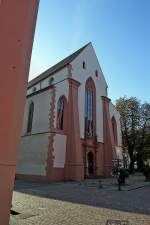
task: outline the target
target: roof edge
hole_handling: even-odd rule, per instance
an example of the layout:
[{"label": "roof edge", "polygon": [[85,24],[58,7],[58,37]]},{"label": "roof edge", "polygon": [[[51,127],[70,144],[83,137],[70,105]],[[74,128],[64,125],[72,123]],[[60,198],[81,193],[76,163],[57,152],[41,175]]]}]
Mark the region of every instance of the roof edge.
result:
[{"label": "roof edge", "polygon": [[28,83],[28,88],[30,88],[35,85],[41,81],[45,79],[62,69],[66,67],[66,65],[70,63],[89,45],[93,43],[89,42],[88,43],[79,49],[68,56],[57,63],[53,65],[53,66],[46,70],[36,77],[30,81]]}]

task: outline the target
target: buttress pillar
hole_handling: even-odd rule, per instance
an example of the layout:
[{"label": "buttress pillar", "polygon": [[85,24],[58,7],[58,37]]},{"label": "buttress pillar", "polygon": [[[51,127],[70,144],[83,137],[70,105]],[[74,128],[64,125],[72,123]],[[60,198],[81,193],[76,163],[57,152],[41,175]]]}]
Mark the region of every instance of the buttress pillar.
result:
[{"label": "buttress pillar", "polygon": [[111,175],[112,167],[112,161],[115,157],[116,158],[115,148],[113,132],[111,120],[109,110],[109,105],[110,99],[105,96],[102,96],[103,106],[103,129],[104,147],[103,162],[104,169],[103,167],[104,175],[105,176],[109,176]]},{"label": "buttress pillar", "polygon": [[84,179],[84,172],[83,159],[81,146],[80,133],[79,120],[78,101],[78,88],[80,84],[79,82],[71,78],[68,78],[69,85],[69,89],[68,108],[68,123],[67,136],[66,155],[65,174],[65,179],[68,180],[74,180],[79,181]]}]

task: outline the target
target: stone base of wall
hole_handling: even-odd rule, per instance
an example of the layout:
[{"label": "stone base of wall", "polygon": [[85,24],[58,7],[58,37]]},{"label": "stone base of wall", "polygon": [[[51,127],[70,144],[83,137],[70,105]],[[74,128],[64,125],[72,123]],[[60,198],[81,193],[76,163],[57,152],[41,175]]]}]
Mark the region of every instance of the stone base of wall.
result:
[{"label": "stone base of wall", "polygon": [[50,181],[64,181],[64,168],[53,168],[52,170],[51,177],[47,178],[49,182]]},{"label": "stone base of wall", "polygon": [[35,181],[49,182],[54,181],[64,181],[64,168],[53,168],[52,170],[51,177],[44,176],[40,175],[36,175],[22,174],[16,174],[15,178],[18,179],[22,180]]},{"label": "stone base of wall", "polygon": [[15,179],[21,180],[34,181],[39,181],[46,182],[47,181],[47,177],[46,176],[34,175],[20,174],[16,174],[15,177]]},{"label": "stone base of wall", "polygon": [[82,164],[73,164],[69,163],[71,164],[66,164],[65,167],[65,180],[68,181],[68,180],[71,181],[80,181],[84,180],[84,165]]}]

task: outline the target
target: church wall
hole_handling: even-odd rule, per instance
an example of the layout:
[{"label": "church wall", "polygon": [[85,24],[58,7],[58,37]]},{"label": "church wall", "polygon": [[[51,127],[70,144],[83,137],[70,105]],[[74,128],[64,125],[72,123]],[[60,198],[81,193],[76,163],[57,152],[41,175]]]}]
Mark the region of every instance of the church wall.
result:
[{"label": "church wall", "polygon": [[46,174],[46,164],[47,156],[48,142],[48,138],[49,134],[48,133],[44,133],[44,134],[33,135],[27,136],[22,137],[18,164],[17,165],[16,173],[18,174],[35,175],[45,176]]},{"label": "church wall", "polygon": [[59,99],[61,96],[65,96],[68,102],[68,98],[69,86],[68,81],[67,79],[55,85],[56,94],[55,99],[55,105],[56,103],[55,107],[55,111],[54,109],[55,115],[54,122],[54,126],[56,129],[57,112],[57,103]]},{"label": "church wall", "polygon": [[116,146],[116,150],[117,154],[119,157],[120,158],[122,158],[122,139],[121,128],[120,119],[120,115],[118,111],[116,109],[114,105],[110,102],[109,104],[110,118],[112,118],[114,116],[115,119],[117,124],[117,138],[118,146]]},{"label": "church wall", "polygon": [[[97,119],[96,117],[97,133],[97,137],[99,142],[103,142],[103,116],[102,101],[101,96],[104,96],[108,94],[106,92],[107,86],[105,79],[103,75],[98,61],[93,48],[91,44],[84,49],[84,51],[71,63],[73,68],[72,73],[72,78],[80,82],[81,84],[79,87],[79,93],[78,91],[79,97],[78,96],[79,103],[79,112],[80,128],[80,132],[81,138],[84,138],[84,129],[85,101],[85,86],[86,80],[90,77],[92,77],[96,87],[96,111]],[[84,60],[85,64],[85,68],[84,70],[82,66]],[[95,74],[96,69],[98,72],[98,78]]]},{"label": "church wall", "polygon": [[65,97],[68,102],[68,95],[69,87],[68,80],[65,80],[55,85],[55,102],[54,119],[54,126],[55,134],[53,140],[53,150],[54,148],[53,156],[54,154],[53,167],[56,168],[64,168],[65,161],[66,147],[66,131],[63,131],[57,130],[56,123],[57,125],[57,103],[59,99],[61,96],[65,96]]},{"label": "church wall", "polygon": [[[29,97],[26,100],[23,125],[21,142],[20,149],[19,158],[17,168],[17,173],[19,174],[34,175],[38,175],[45,176],[46,174],[46,169],[45,171],[47,156],[49,139],[48,138],[50,130],[49,125],[49,121],[50,103],[52,95],[52,89],[40,93]],[[34,104],[34,111],[33,116],[32,129],[31,133],[27,133],[27,125],[28,121],[29,107],[31,102],[35,103]]]},{"label": "church wall", "polygon": [[68,74],[68,72],[66,68],[62,68],[64,69],[61,69],[61,71],[55,72],[54,75],[50,75],[50,76],[42,80],[36,84],[29,88],[28,87],[27,94],[27,95],[32,94],[32,93],[43,89],[48,87],[50,84],[53,85],[54,85],[59,82],[67,78]]},{"label": "church wall", "polygon": [[[107,85],[92,45],[88,45],[71,64],[72,70],[65,68],[57,72],[53,79],[54,84],[50,88],[49,83],[50,77],[40,81],[40,84],[36,84],[37,88],[36,91],[30,95],[27,95],[24,117],[22,133],[21,147],[17,171],[18,174],[35,176],[41,176],[48,180],[63,180],[65,177],[65,172],[64,168],[66,156],[67,129],[62,130],[58,130],[56,125],[57,123],[57,103],[60,97],[65,96],[67,102],[68,102],[69,90],[69,81],[68,77],[80,82],[80,86],[78,88],[78,100],[79,116],[80,136],[82,149],[82,153],[86,153],[87,149],[90,149],[94,154],[96,175],[103,175],[104,171],[104,146],[106,142],[104,144],[103,129],[103,104],[101,96],[107,96]],[[89,77],[93,78],[96,90],[96,128],[97,142],[84,139],[85,113],[85,86],[86,82]],[[116,146],[117,153],[121,155],[121,140],[120,117],[119,113],[116,110],[112,103],[110,103],[109,108],[111,119],[113,115],[117,123],[117,130],[118,146]],[[29,108],[30,104],[33,100],[34,104],[34,113],[32,127],[32,132],[27,134],[27,127]],[[42,88],[46,88],[45,90],[38,93],[36,93],[37,90],[41,90]],[[85,63],[85,69],[83,69],[83,60]],[[29,89],[32,93],[33,86]],[[94,72],[98,70],[98,75]],[[68,110],[66,113],[68,119]],[[73,100],[71,104],[75,104]],[[74,117],[78,120],[78,117]]]},{"label": "church wall", "polygon": [[53,167],[56,168],[64,168],[66,152],[66,135],[59,134],[56,134],[55,138],[54,136],[54,146],[53,144],[54,150],[54,162]]},{"label": "church wall", "polygon": [[[68,101],[68,83],[67,79],[57,83],[54,89],[50,88],[47,90],[27,97],[26,102],[25,108],[21,142],[19,159],[17,167],[17,174],[24,176],[20,178],[34,179],[38,179],[38,176],[45,176],[46,180],[47,167],[48,148],[51,137],[53,140],[53,154],[54,158],[53,163],[53,168],[55,168],[54,172],[57,179],[57,175],[59,179],[63,179],[63,173],[62,169],[64,166],[65,161],[66,143],[66,133],[61,132],[56,130],[57,106],[57,102],[62,95],[64,95]],[[27,133],[27,128],[29,109],[31,102],[35,103],[34,104],[34,110],[32,126],[32,130],[31,134]],[[53,119],[50,125],[50,118],[51,108],[53,104],[54,106]],[[61,74],[62,71],[58,72]],[[36,176],[37,178],[33,177]]]},{"label": "church wall", "polygon": [[32,101],[33,101],[34,105],[34,110],[32,128],[32,134],[44,132],[48,132],[49,130],[49,119],[50,103],[52,95],[52,90],[50,89],[46,91],[32,96],[27,98],[26,101],[24,114],[23,127],[22,132],[22,136],[26,135],[27,131],[28,116],[29,112],[29,107]]},{"label": "church wall", "polygon": [[120,115],[119,113],[116,109],[114,105],[110,102],[109,104],[110,116],[112,119],[113,115],[115,119],[117,124],[117,134],[118,146],[122,146],[122,142],[121,137],[122,136],[121,133],[120,116]]}]

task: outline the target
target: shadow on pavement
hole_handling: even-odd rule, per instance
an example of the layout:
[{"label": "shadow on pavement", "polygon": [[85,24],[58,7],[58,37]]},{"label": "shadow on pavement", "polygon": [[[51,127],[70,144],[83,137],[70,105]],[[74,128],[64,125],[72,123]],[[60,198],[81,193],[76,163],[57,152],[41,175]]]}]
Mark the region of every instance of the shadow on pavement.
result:
[{"label": "shadow on pavement", "polygon": [[104,208],[113,209],[128,212],[143,214],[150,215],[150,188],[149,186],[138,189],[131,191],[118,191],[116,185],[116,189],[112,190],[100,189],[96,186],[94,182],[89,184],[85,182],[77,182],[55,183],[47,183],[33,182],[17,180],[15,183],[15,191],[27,194],[41,197],[45,198],[52,199],[69,202]]}]

